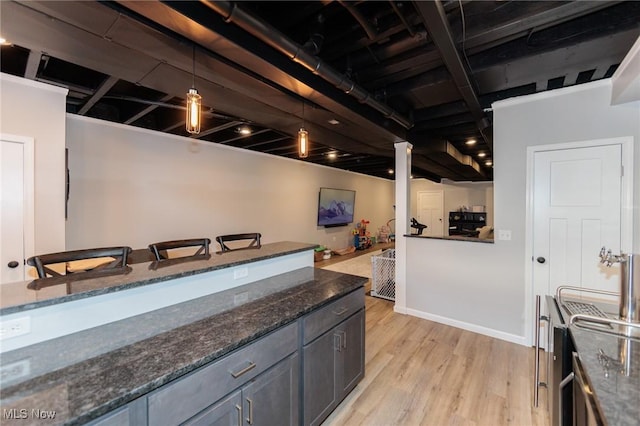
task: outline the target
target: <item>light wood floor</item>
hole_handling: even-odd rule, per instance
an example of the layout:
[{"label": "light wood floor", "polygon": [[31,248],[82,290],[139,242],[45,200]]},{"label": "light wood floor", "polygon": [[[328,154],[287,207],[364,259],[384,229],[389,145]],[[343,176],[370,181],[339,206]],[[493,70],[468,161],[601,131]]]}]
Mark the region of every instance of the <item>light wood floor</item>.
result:
[{"label": "light wood floor", "polygon": [[517,426],[548,425],[546,410],[546,391],[541,389],[539,409],[532,408],[532,393],[534,349],[514,344],[421,319],[393,312],[393,302],[366,296],[366,330],[365,377],[325,422],[324,426],[353,425],[471,425],[480,426],[513,425]]}]

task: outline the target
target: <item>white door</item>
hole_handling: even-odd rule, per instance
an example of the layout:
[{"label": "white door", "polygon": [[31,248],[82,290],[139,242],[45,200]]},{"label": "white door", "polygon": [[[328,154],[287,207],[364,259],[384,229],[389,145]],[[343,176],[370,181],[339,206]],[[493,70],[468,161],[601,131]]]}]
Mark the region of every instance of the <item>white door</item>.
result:
[{"label": "white door", "polygon": [[25,280],[25,260],[33,249],[33,225],[32,221],[33,215],[32,209],[33,185],[32,173],[33,155],[33,139],[6,135],[2,135],[0,140],[0,284],[5,283]]},{"label": "white door", "polygon": [[427,226],[427,228],[423,230],[422,235],[428,236],[439,237],[443,236],[444,223],[443,220],[443,191],[418,191],[417,216],[417,221]]},{"label": "white door", "polygon": [[534,156],[533,221],[533,282],[534,294],[553,295],[558,286],[565,285],[618,292],[619,278],[617,268],[607,268],[598,261],[601,247],[605,246],[618,255],[621,245],[622,145],[613,144],[580,148],[536,152]]}]

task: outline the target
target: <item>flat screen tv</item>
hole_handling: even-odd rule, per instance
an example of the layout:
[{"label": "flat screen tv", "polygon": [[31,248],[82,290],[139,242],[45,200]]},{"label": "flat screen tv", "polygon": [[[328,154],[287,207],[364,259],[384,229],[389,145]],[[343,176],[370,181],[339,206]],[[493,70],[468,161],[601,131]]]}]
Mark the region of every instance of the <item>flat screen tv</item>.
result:
[{"label": "flat screen tv", "polygon": [[321,187],[319,192],[318,217],[317,225],[327,227],[342,226],[346,226],[353,223],[355,202],[355,191],[351,190],[328,188]]}]

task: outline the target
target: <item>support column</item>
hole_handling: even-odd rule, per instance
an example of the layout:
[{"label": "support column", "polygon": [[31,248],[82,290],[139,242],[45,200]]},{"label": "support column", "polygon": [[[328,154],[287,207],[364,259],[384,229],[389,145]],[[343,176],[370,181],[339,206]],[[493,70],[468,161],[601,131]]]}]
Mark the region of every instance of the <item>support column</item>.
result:
[{"label": "support column", "polygon": [[405,235],[410,233],[409,226],[410,192],[411,158],[411,153],[413,146],[407,142],[399,142],[394,144],[395,150],[395,237],[395,251],[396,255],[395,266],[395,302],[394,311],[400,313],[406,314],[406,278],[407,240]]}]

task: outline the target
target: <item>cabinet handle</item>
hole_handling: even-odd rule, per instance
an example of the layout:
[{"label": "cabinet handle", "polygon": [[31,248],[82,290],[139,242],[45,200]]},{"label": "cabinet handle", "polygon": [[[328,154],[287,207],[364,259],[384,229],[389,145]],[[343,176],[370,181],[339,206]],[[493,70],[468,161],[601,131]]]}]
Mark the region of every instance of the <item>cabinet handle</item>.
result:
[{"label": "cabinet handle", "polygon": [[[340,331],[336,331],[334,334],[334,349],[335,349],[339,352],[341,352],[344,348],[346,351],[346,332],[341,330]],[[336,337],[337,339],[337,346],[336,343]]]},{"label": "cabinet handle", "polygon": [[247,423],[250,425],[254,424],[253,423],[253,408],[252,401],[250,398],[246,398],[246,399],[248,403],[249,410],[249,415],[247,419]]},{"label": "cabinet handle", "polygon": [[348,308],[346,307],[340,310],[336,312],[337,311],[333,311],[334,314],[338,316],[340,316],[347,312],[348,310]]},{"label": "cabinet handle", "polygon": [[249,365],[243,369],[237,372],[230,372],[233,378],[237,378],[251,370],[256,367],[256,364],[252,362],[249,362]]},{"label": "cabinet handle", "polygon": [[235,407],[237,409],[238,413],[238,426],[242,426],[242,408],[240,405],[236,404]]},{"label": "cabinet handle", "polygon": [[[334,335],[334,350],[336,350],[339,352],[341,352],[342,345],[341,340],[341,335],[338,333],[340,332],[335,332]],[[337,346],[336,344],[337,341]]]}]

